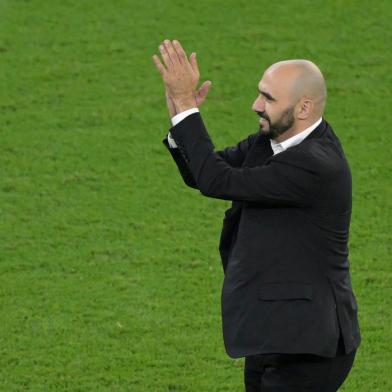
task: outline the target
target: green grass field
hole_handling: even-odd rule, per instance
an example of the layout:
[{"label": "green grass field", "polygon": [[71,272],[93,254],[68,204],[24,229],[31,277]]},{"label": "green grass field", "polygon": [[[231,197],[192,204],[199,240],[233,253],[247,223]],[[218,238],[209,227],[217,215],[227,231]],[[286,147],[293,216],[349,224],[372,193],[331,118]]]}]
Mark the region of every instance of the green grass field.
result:
[{"label": "green grass field", "polygon": [[170,126],[161,78],[151,59],[162,39],[179,39],[188,53],[197,52],[202,79],[214,82],[201,112],[217,150],[233,144],[259,129],[257,115],[250,110],[263,69],[280,59],[307,58],[318,64],[325,75],[330,93],[325,116],[339,136],[351,166],[353,181],[353,209],[350,237],[350,258],[352,282],[358,303],[362,340],[352,371],[341,390],[347,392],[392,391],[392,348],[391,185],[391,33],[392,3],[388,1],[226,1],[204,0],[194,3],[184,1],[0,0],[0,183],[0,391],[47,391],[234,392],[243,390],[243,359],[232,360],[225,353],[221,331],[220,292],[224,276],[217,248],[224,211],[231,203],[206,197],[184,185],[173,161],[162,142]]}]

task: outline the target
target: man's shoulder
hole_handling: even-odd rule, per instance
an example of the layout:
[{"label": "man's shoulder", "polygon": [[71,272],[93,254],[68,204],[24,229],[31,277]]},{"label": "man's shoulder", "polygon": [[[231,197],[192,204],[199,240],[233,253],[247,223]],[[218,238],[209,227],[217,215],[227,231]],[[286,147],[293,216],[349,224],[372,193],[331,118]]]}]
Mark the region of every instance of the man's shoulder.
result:
[{"label": "man's shoulder", "polygon": [[300,166],[305,167],[313,171],[327,173],[333,173],[349,167],[338,139],[337,141],[332,138],[314,138],[306,139],[297,145],[289,148],[282,153],[276,155],[276,160],[278,161]]},{"label": "man's shoulder", "polygon": [[302,149],[319,161],[327,165],[338,166],[343,165],[347,165],[347,162],[343,148],[338,137],[332,132],[331,132],[324,137],[316,138],[305,140],[302,146]]}]

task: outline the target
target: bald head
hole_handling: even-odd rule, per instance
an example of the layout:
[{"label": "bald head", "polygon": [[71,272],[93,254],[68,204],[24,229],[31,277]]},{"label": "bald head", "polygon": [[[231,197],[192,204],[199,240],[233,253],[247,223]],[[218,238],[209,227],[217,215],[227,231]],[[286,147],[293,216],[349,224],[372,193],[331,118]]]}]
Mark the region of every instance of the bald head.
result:
[{"label": "bald head", "polygon": [[282,87],[284,86],[293,103],[298,102],[300,99],[305,98],[309,99],[313,104],[312,117],[317,118],[323,115],[327,94],[326,86],[324,78],[319,68],[312,61],[299,59],[300,60],[288,60],[278,62],[272,65],[266,70],[265,74],[276,80],[279,80]]}]

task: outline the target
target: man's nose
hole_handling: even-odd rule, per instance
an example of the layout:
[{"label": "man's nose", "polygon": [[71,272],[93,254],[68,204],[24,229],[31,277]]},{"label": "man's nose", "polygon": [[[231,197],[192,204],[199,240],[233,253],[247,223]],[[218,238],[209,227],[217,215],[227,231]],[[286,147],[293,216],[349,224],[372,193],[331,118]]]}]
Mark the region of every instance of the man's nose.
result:
[{"label": "man's nose", "polygon": [[263,112],[265,108],[265,106],[263,98],[260,96],[258,96],[254,102],[252,106],[252,110],[256,112]]}]

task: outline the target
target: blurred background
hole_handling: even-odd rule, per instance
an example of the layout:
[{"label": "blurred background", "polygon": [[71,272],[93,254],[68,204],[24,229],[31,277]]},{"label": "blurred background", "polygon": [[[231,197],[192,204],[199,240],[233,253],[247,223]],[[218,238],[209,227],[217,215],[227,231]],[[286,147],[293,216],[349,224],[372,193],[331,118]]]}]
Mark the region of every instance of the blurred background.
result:
[{"label": "blurred background", "polygon": [[307,58],[318,64],[326,78],[329,95],[325,116],[342,142],[353,175],[353,206],[349,248],[352,282],[358,304],[362,341],[353,368],[341,391],[391,391],[392,336],[391,197],[391,81],[392,3],[388,1],[232,1],[226,0],[172,1],[0,0],[0,391],[20,391],[239,391],[243,390],[243,359],[232,360],[225,352],[221,331],[220,292],[223,280],[218,244],[224,211],[231,202],[203,197],[198,191],[186,187],[162,141],[170,127],[162,80],[151,58],[164,38],[180,40],[187,53],[197,52],[202,82],[208,79],[214,83],[200,112],[217,150],[232,145],[259,129],[258,116],[250,110],[263,72],[271,63],[288,58]]}]

